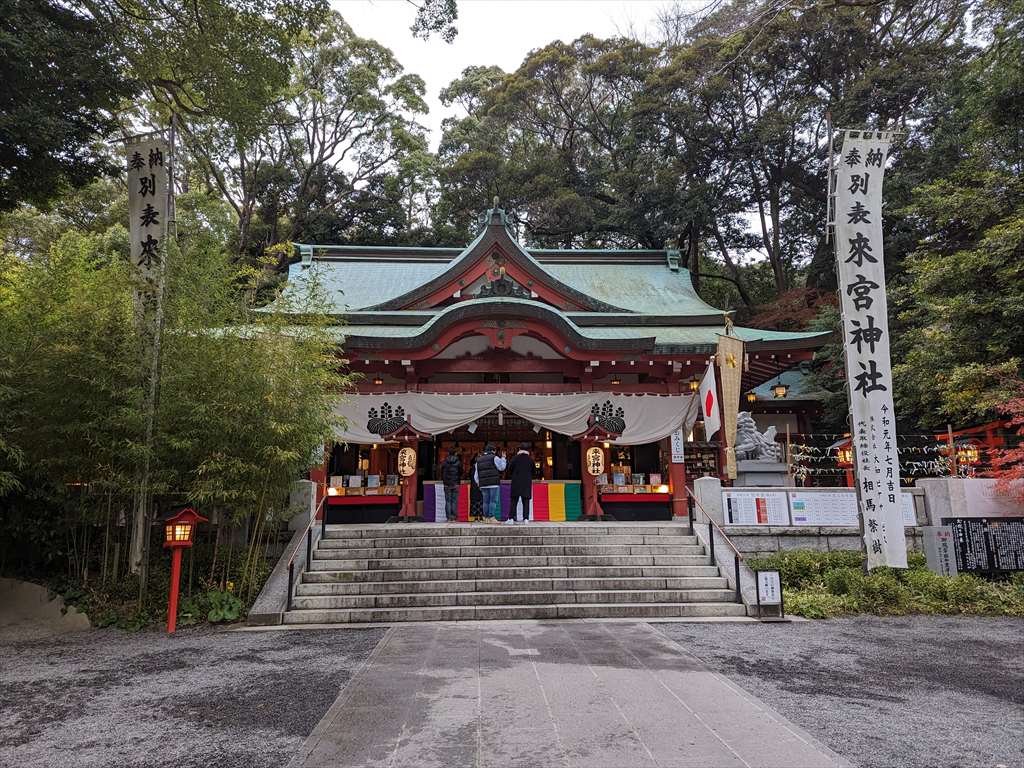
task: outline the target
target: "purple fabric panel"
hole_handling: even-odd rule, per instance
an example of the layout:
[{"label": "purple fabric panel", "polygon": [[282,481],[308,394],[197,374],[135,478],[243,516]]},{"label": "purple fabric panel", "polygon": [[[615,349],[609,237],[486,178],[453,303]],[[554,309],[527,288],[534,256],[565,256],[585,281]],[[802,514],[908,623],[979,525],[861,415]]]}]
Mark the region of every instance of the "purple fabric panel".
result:
[{"label": "purple fabric panel", "polygon": [[432,521],[436,519],[436,485],[432,483],[424,483],[423,492],[423,517],[425,521]]}]

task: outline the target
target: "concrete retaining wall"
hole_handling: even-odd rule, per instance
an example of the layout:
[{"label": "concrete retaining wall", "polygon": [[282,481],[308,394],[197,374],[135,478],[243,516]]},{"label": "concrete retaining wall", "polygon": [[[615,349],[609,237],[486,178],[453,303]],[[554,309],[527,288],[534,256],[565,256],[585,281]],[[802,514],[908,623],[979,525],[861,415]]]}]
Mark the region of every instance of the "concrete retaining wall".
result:
[{"label": "concrete retaining wall", "polygon": [[[787,550],[810,550],[824,552],[838,550],[858,550],[863,546],[858,528],[847,528],[825,527],[821,528],[805,527],[725,526],[726,534],[744,556],[753,556]],[[905,528],[908,550],[923,551],[923,535],[919,528]]]}]

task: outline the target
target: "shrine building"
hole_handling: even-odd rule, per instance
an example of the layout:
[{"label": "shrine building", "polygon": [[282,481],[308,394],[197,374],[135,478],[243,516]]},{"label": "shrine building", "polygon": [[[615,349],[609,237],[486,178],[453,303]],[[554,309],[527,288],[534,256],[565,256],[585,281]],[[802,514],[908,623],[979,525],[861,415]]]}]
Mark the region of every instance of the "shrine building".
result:
[{"label": "shrine building", "polygon": [[[504,210],[489,209],[477,237],[464,248],[298,245],[301,260],[291,265],[284,298],[299,296],[314,281],[327,293],[338,322],[339,356],[362,377],[336,408],[345,421],[321,471],[312,474],[327,495],[327,522],[379,522],[401,514],[429,521],[445,521],[439,467],[450,449],[462,458],[464,479],[471,477],[471,460],[490,442],[512,457],[521,443],[528,443],[535,470],[532,516],[534,520],[575,520],[596,509],[619,520],[664,519],[686,514],[685,485],[695,477],[720,474],[723,462],[719,443],[704,440],[696,391],[721,334],[727,333],[727,314],[699,298],[676,250],[532,249],[521,246],[509,230]],[[771,397],[772,384],[808,361],[830,335],[750,329],[729,324],[728,332],[746,342],[740,408],[753,411],[760,425],[809,432],[805,414],[785,407],[785,387]],[[404,447],[415,450],[415,471],[399,480],[399,452]],[[459,494],[459,520],[468,519],[474,500],[467,481]],[[584,461],[591,448],[600,448],[604,462],[593,477]],[[509,514],[507,480],[502,495],[502,516]]]}]

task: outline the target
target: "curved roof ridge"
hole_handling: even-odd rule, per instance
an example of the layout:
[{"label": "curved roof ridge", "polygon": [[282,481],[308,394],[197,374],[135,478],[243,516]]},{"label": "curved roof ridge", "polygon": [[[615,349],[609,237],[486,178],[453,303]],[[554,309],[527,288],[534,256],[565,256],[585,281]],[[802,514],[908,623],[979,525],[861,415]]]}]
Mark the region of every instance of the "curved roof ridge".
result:
[{"label": "curved roof ridge", "polygon": [[531,255],[508,231],[505,213],[502,209],[494,208],[488,212],[488,221],[471,243],[438,274],[424,284],[397,296],[362,309],[372,310],[400,309],[424,298],[443,284],[449,281],[469,264],[481,256],[479,249],[489,238],[505,245],[510,257],[518,256],[527,271],[544,277],[551,287],[564,294],[578,304],[600,311],[632,312],[633,310],[594,297],[565,282]]}]

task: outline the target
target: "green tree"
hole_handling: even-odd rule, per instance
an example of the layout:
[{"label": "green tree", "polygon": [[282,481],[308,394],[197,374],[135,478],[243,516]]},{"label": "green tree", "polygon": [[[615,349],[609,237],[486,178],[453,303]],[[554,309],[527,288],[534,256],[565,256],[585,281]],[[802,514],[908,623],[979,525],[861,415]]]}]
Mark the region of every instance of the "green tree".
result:
[{"label": "green tree", "polygon": [[[252,534],[242,587],[249,590],[255,582],[262,543],[284,513],[288,487],[306,469],[333,429],[333,399],[349,384],[336,355],[338,338],[320,308],[323,297],[312,291],[301,308],[305,322],[296,326],[283,311],[256,311],[250,302],[262,273],[234,265],[226,246],[235,226],[228,206],[203,191],[179,196],[180,249],[171,249],[155,459],[155,498],[163,508],[190,500],[235,521],[248,521]],[[71,226],[40,250],[30,240],[21,253],[0,252],[0,426],[3,430],[0,466],[6,493],[0,502],[4,562],[27,557],[36,564],[75,562],[70,572],[83,574],[82,539],[120,503],[129,508],[142,451],[142,403],[126,229],[118,224],[99,232],[82,232]]]},{"label": "green tree", "polygon": [[100,175],[115,173],[116,167],[98,141],[116,131],[116,113],[122,100],[132,94],[135,85],[125,76],[116,50],[96,20],[61,3],[32,0],[8,0],[0,17],[0,162],[0,211],[11,210],[20,202],[44,206],[70,188],[82,187]]},{"label": "green tree", "polygon": [[230,204],[238,220],[237,252],[254,261],[265,247],[282,241],[327,235],[343,241],[348,230],[356,228],[362,212],[390,206],[388,179],[403,179],[403,163],[411,156],[426,152],[425,134],[414,118],[425,111],[423,79],[405,73],[390,51],[376,42],[357,37],[339,15],[331,15],[319,29],[305,32],[296,39],[291,79],[265,122],[253,133],[248,125],[219,119],[194,121],[185,127],[184,144],[199,177]]}]

